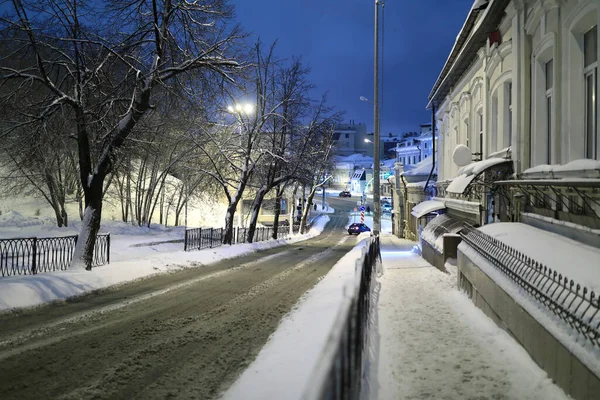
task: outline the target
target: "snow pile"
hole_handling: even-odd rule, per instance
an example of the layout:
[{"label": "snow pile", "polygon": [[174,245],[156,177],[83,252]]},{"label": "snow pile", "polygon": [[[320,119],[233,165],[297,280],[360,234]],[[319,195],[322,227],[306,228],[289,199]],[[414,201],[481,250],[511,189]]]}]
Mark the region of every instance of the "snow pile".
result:
[{"label": "snow pile", "polygon": [[38,218],[26,217],[18,212],[14,211],[10,211],[1,215],[0,216],[0,228],[11,227],[16,227],[20,228],[27,227],[44,225],[45,220]]},{"label": "snow pile", "polygon": [[497,239],[536,261],[541,263],[555,271],[596,292],[600,293],[600,249],[589,246],[554,233],[549,232],[521,223],[499,223],[484,225],[479,230]]},{"label": "snow pile", "polygon": [[[284,318],[275,332],[253,362],[224,395],[224,399],[230,400],[237,399],[300,399],[311,382],[310,378],[317,365],[335,323],[338,313],[346,298],[345,292],[353,286],[356,275],[356,261],[361,257],[363,249],[367,245],[368,232],[359,236],[359,242],[351,251],[341,258],[325,277],[301,299],[293,311]],[[343,237],[341,243],[349,238]]]},{"label": "snow pile", "polygon": [[222,260],[244,255],[257,251],[297,242],[311,238],[320,234],[329,220],[329,216],[322,216],[316,220],[308,233],[303,235],[296,235],[291,238],[246,244],[226,245],[215,248],[197,251],[183,252],[183,243],[170,243],[163,246],[158,250],[155,245],[135,248],[125,245],[130,242],[122,240],[120,250],[111,251],[111,259],[121,259],[108,265],[94,268],[91,272],[83,270],[70,270],[34,275],[0,278],[0,310],[35,306],[52,301],[65,299],[85,293],[160,273],[163,273],[180,269],[212,264]]},{"label": "snow pile", "polygon": [[[429,175],[431,171],[433,157],[428,157],[413,165],[405,165],[405,171],[401,174],[406,176],[425,175]],[[437,175],[438,169],[438,163],[436,163],[433,173],[435,175]]]},{"label": "snow pile", "polygon": [[524,171],[522,175],[550,175],[551,177],[560,178],[562,175],[571,176],[575,173],[585,175],[585,177],[592,178],[600,177],[600,160],[584,159],[578,159],[570,162],[564,165],[556,164],[552,165],[544,164],[535,166]]}]

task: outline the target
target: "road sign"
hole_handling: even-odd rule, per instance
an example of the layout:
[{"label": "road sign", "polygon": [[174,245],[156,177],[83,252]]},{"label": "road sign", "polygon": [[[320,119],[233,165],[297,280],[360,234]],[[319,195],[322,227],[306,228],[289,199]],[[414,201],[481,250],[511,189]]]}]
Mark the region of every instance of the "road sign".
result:
[{"label": "road sign", "polygon": [[359,205],[360,206],[362,202],[361,201],[357,201],[357,205]]},{"label": "road sign", "polygon": [[361,206],[360,209],[361,213],[363,211],[365,211],[365,206]]}]

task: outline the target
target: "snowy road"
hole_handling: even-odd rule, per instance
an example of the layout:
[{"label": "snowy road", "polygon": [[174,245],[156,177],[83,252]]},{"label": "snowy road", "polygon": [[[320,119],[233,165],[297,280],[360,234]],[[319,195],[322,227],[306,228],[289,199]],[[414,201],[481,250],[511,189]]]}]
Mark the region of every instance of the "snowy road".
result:
[{"label": "snowy road", "polygon": [[414,399],[533,399],[546,400],[567,398],[563,393],[508,334],[500,329],[456,289],[456,275],[442,273],[410,251],[414,243],[384,236],[382,242],[383,276],[379,278],[379,305],[376,318],[378,327],[375,331],[373,371],[369,384],[371,400]]},{"label": "snowy road", "polygon": [[165,398],[206,399],[215,397],[232,382],[254,358],[278,324],[281,318],[355,243],[343,229],[347,222],[347,213],[331,215],[331,221],[321,236],[298,244],[267,250],[216,264],[155,277],[71,302],[41,308],[16,315],[0,316],[0,399],[78,398],[111,398],[144,399]]}]

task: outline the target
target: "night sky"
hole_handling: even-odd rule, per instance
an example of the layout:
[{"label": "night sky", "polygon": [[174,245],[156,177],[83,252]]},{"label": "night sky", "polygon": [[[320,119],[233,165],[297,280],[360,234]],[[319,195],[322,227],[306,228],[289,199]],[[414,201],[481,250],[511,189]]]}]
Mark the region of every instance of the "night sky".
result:
[{"label": "night sky", "polygon": [[[236,8],[237,19],[244,29],[268,44],[278,38],[277,55],[281,57],[301,56],[304,62],[312,67],[311,80],[317,87],[316,95],[327,91],[329,103],[346,112],[345,119],[366,123],[369,132],[373,131],[373,108],[371,104],[359,101],[361,95],[373,100],[373,66],[374,0],[230,0]],[[419,124],[430,122],[431,112],[425,110],[429,93],[443,66],[474,0],[387,0],[385,5],[384,28],[384,70],[382,120],[381,133],[416,131]]]}]

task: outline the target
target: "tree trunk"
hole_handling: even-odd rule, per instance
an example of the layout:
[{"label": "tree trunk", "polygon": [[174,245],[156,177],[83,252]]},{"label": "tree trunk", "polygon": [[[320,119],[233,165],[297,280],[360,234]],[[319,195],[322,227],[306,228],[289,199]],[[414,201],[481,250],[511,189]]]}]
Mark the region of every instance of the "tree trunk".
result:
[{"label": "tree trunk", "polygon": [[102,208],[103,192],[102,194],[104,177],[97,174],[90,178],[90,183],[88,187],[84,187],[85,205],[84,217],[81,230],[78,236],[77,243],[74,254],[72,263],[72,267],[83,268],[90,271],[92,266],[94,249],[98,232],[100,227]]},{"label": "tree trunk", "polygon": [[225,221],[225,225],[223,239],[223,244],[227,244],[231,245],[233,237],[233,223],[237,206],[239,200],[232,203],[230,203],[227,209]]},{"label": "tree trunk", "polygon": [[254,235],[256,229],[257,221],[261,206],[265,196],[269,189],[270,188],[262,187],[257,193],[254,200],[253,205],[250,223],[248,228],[247,235],[247,242],[252,243]]},{"label": "tree trunk", "polygon": [[305,204],[304,203],[303,213],[300,225],[300,233],[303,234],[306,232],[306,226],[307,220],[310,210],[310,205],[312,202],[314,197],[315,191],[314,187],[310,192]]},{"label": "tree trunk", "polygon": [[277,240],[278,234],[279,221],[281,210],[281,202],[283,197],[283,193],[285,189],[285,185],[279,185],[276,189],[276,199],[274,219],[273,226],[273,234],[272,238]]}]

